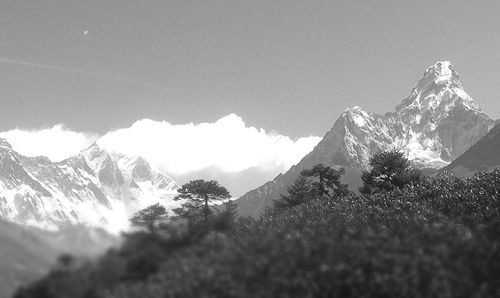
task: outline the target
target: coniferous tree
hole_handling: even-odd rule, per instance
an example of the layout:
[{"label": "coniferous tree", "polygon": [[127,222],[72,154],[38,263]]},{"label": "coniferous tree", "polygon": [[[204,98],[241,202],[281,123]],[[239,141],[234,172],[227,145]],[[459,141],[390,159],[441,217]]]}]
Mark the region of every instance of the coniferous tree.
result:
[{"label": "coniferous tree", "polygon": [[229,201],[225,203],[225,207],[224,212],[225,213],[227,217],[231,219],[231,221],[235,221],[237,219],[238,215],[238,207],[234,201],[230,200]]},{"label": "coniferous tree", "polygon": [[343,168],[337,170],[329,166],[326,166],[322,164],[317,164],[311,169],[302,171],[300,176],[309,177],[317,180],[312,183],[314,193],[321,196],[326,196],[332,199],[332,198],[348,194],[348,185],[341,183],[341,177],[345,172]]},{"label": "coniferous tree", "polygon": [[76,261],[74,256],[73,256],[70,254],[66,253],[61,255],[57,258],[56,265],[56,270],[63,271],[70,271]]},{"label": "coniferous tree", "polygon": [[155,234],[157,230],[159,225],[164,222],[168,219],[168,214],[166,210],[163,206],[158,203],[150,206],[136,213],[130,220],[133,226],[141,227],[142,228],[146,228],[150,233]]},{"label": "coniferous tree", "polygon": [[295,181],[293,185],[287,187],[288,195],[281,195],[279,200],[274,201],[274,206],[278,208],[282,208],[291,207],[301,204],[308,201],[313,198],[314,194],[313,193],[313,187],[310,181],[306,176],[300,175]]},{"label": "coniferous tree", "polygon": [[228,202],[224,203],[224,210],[220,211],[214,222],[214,229],[220,231],[227,231],[233,229],[235,223],[238,216],[237,206],[233,201],[229,200]]},{"label": "coniferous tree", "polygon": [[229,191],[215,180],[207,181],[201,179],[199,180],[190,181],[177,190],[178,194],[173,200],[185,200],[181,208],[174,210],[179,216],[196,221],[201,215],[205,227],[209,222],[209,217],[212,213],[212,211],[209,204],[218,201],[228,200],[231,197]]},{"label": "coniferous tree", "polygon": [[398,150],[391,150],[387,151],[382,151],[377,153],[371,157],[369,162],[371,169],[368,171],[363,171],[361,178],[363,182],[363,186],[359,189],[361,193],[368,194],[379,192],[388,191],[403,187],[413,182],[421,179],[421,175],[420,171],[411,168],[409,160],[404,155],[404,153]]}]

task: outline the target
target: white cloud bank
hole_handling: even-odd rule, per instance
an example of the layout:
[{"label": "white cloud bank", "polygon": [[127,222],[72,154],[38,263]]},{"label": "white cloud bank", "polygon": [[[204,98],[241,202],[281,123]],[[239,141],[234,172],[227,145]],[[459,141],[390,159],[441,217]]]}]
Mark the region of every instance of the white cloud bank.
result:
[{"label": "white cloud bank", "polygon": [[246,126],[245,122],[238,116],[234,114],[230,114],[212,123],[188,124],[178,125],[146,119],[135,122],[130,128],[122,129],[108,133],[98,140],[98,144],[108,150],[119,152],[129,155],[140,155],[167,172],[176,175],[183,175],[207,168],[216,168],[227,173],[236,173],[252,168],[281,171],[287,169],[297,162],[314,148],[314,147],[322,138],[313,136],[301,138],[294,140],[286,136],[268,133],[264,130]]},{"label": "white cloud bank", "polygon": [[54,161],[60,161],[77,154],[82,150],[91,145],[98,137],[96,134],[71,131],[61,124],[57,124],[51,128],[47,128],[36,130],[26,130],[17,128],[6,132],[0,132],[0,138],[4,138],[12,145],[13,149],[23,155],[32,157],[35,156],[45,156]]},{"label": "white cloud bank", "polygon": [[54,161],[59,161],[76,154],[90,145],[97,139],[97,143],[105,149],[129,155],[138,155],[144,157],[154,165],[168,173],[176,175],[189,175],[189,173],[209,168],[216,169],[226,173],[237,173],[252,168],[267,171],[279,172],[287,169],[297,162],[314,148],[321,138],[314,136],[293,139],[287,136],[270,133],[264,130],[246,126],[245,122],[238,116],[234,114],[229,114],[213,123],[187,124],[173,124],[146,119],[135,122],[131,127],[110,132],[100,138],[95,134],[72,131],[61,125],[39,130],[28,130],[16,129],[5,132],[0,132],[0,137],[6,139],[16,151],[27,156],[36,156],[43,155]]}]

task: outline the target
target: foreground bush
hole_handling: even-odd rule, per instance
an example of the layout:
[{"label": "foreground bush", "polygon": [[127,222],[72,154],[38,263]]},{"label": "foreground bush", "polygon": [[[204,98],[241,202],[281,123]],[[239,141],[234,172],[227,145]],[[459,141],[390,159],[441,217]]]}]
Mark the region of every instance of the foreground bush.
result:
[{"label": "foreground bush", "polygon": [[401,190],[364,196],[345,196],[334,199],[319,197],[293,208],[271,210],[259,219],[241,219],[230,232],[224,234],[214,232],[194,241],[188,241],[181,236],[160,238],[145,234],[131,236],[120,251],[111,251],[95,263],[86,265],[71,272],[54,272],[42,280],[18,292],[16,297],[143,297],[147,298],[168,297],[499,297],[500,259],[500,171],[479,174],[467,180],[444,176],[419,182]]}]

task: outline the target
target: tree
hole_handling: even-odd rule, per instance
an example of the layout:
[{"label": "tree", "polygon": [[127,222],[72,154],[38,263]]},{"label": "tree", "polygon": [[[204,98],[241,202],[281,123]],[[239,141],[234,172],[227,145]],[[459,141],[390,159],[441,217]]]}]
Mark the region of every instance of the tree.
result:
[{"label": "tree", "polygon": [[413,182],[421,179],[421,175],[420,171],[411,168],[409,160],[405,157],[404,153],[398,150],[390,150],[388,151],[382,151],[377,153],[370,158],[369,164],[371,168],[369,171],[363,171],[361,178],[363,182],[363,186],[359,189],[361,193],[368,194],[376,192],[390,191],[397,188],[401,188]]},{"label": "tree", "polygon": [[332,198],[344,195],[348,193],[348,185],[341,183],[341,177],[345,172],[343,168],[336,170],[329,166],[325,166],[321,164],[317,164],[311,169],[302,171],[301,176],[313,178],[318,180],[312,183],[313,191],[317,194],[322,196],[324,195],[332,199]]},{"label": "tree", "polygon": [[291,207],[295,206],[310,200],[313,196],[313,187],[310,181],[307,177],[301,175],[295,180],[294,184],[288,187],[287,188],[288,195],[281,195],[279,200],[274,201],[274,206],[278,208],[282,208]]},{"label": "tree", "polygon": [[71,270],[76,262],[75,257],[70,254],[64,253],[57,258],[56,266],[56,270],[63,272],[67,272]]},{"label": "tree", "polygon": [[237,219],[238,215],[238,207],[234,201],[230,200],[224,204],[225,206],[225,208],[223,212],[230,220],[234,222]]},{"label": "tree", "polygon": [[220,211],[216,218],[214,222],[214,229],[222,232],[232,230],[234,227],[236,220],[238,216],[237,206],[233,201],[229,200],[228,202],[224,203],[224,210]]},{"label": "tree", "polygon": [[166,210],[163,206],[158,203],[150,206],[136,213],[132,219],[130,220],[133,226],[145,228],[152,234],[155,234],[157,230],[159,225],[164,222],[168,219],[168,214]]},{"label": "tree", "polygon": [[173,200],[187,200],[183,203],[182,208],[175,210],[182,217],[186,217],[191,220],[196,217],[201,213],[205,225],[207,225],[209,217],[212,212],[209,206],[210,203],[229,199],[231,196],[228,190],[217,182],[213,180],[207,181],[201,179],[199,180],[190,181],[177,190],[178,194]]}]

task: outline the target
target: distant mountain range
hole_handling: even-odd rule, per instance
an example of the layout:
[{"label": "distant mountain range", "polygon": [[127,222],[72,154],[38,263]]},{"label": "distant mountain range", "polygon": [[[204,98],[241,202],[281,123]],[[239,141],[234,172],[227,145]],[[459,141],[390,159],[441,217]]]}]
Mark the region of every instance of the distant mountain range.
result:
[{"label": "distant mountain range", "polygon": [[172,198],[176,194],[177,184],[166,175],[153,169],[147,161],[140,157],[131,157],[115,153],[110,153],[94,144],[79,154],[61,162],[53,162],[45,157],[25,157],[16,152],[6,140],[0,138],[0,297],[8,297],[17,287],[42,276],[53,266],[58,255],[65,252],[78,256],[94,256],[101,253],[119,241],[117,233],[127,228],[129,219],[137,211],[153,203],[160,202],[170,210],[179,204]]},{"label": "distant mountain range", "polygon": [[332,128],[312,151],[286,173],[278,175],[275,179],[247,193],[237,200],[241,216],[257,216],[285,191],[287,185],[291,184],[303,169],[307,169],[318,163],[326,164],[346,169],[345,181],[355,190],[360,184],[360,172],[367,168],[369,159],[376,152],[389,149],[399,149],[405,152],[415,167],[432,171],[444,167],[468,150],[494,127],[495,123],[464,90],[458,74],[450,62],[442,61],[430,66],[406,98],[396,107],[395,111],[381,115],[367,112],[356,106],[342,113]]},{"label": "distant mountain range", "polygon": [[16,153],[5,139],[0,139],[0,217],[15,223],[51,230],[56,230],[64,226],[81,224],[85,226],[103,228],[109,232],[116,233],[126,228],[130,217],[140,209],[157,202],[159,202],[171,209],[179,204],[172,200],[178,186],[170,177],[153,169],[147,161],[140,157],[131,157],[115,153],[110,153],[94,144],[77,155],[60,162],[53,162],[45,157],[27,157]]}]

